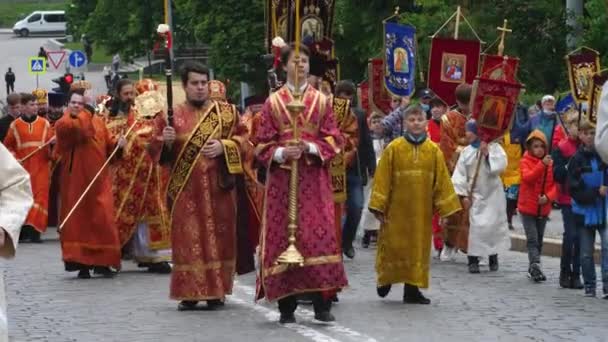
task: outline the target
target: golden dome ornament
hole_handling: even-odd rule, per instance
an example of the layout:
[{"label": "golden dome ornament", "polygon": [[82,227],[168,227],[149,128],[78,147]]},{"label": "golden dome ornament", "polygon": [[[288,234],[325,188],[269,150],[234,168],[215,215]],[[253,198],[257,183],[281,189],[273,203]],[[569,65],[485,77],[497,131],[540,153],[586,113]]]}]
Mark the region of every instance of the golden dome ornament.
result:
[{"label": "golden dome ornament", "polygon": [[160,92],[156,91],[146,91],[145,93],[138,95],[135,99],[135,107],[137,114],[138,118],[147,117],[154,117],[165,109],[165,99]]}]

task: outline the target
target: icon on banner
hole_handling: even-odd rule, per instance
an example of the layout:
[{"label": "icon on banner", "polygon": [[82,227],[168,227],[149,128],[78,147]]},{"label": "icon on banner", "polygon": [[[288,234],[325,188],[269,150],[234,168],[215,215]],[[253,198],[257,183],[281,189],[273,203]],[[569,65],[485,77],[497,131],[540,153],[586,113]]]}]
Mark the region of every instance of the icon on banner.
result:
[{"label": "icon on banner", "polygon": [[75,68],[79,68],[86,64],[87,58],[86,60],[86,55],[81,51],[73,51],[69,56],[69,65]]},{"label": "icon on banner", "polygon": [[30,73],[33,74],[45,74],[46,72],[46,58],[40,57],[32,57],[30,58],[29,59],[28,68]]}]

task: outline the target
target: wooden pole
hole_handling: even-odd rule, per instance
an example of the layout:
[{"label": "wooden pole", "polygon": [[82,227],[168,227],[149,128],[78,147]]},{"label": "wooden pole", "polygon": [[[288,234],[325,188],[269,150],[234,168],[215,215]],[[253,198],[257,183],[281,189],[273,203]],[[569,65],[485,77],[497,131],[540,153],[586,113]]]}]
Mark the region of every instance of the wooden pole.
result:
[{"label": "wooden pole", "polygon": [[454,39],[457,40],[459,39],[459,28],[461,16],[461,8],[459,5],[457,8],[456,20],[455,27]]},{"label": "wooden pole", "polygon": [[[81,195],[58,228],[56,232],[60,233],[62,229],[86,195],[90,190],[96,181],[104,170],[108,165],[120,148],[118,145],[117,145],[105,162]],[[136,119],[132,126],[130,126],[127,132],[124,136],[126,138],[131,132],[139,121]]]},{"label": "wooden pole", "polygon": [[35,150],[18,161],[21,163],[21,164],[43,149],[54,141],[55,141],[55,138],[51,138],[51,139],[42,145],[40,146]]}]

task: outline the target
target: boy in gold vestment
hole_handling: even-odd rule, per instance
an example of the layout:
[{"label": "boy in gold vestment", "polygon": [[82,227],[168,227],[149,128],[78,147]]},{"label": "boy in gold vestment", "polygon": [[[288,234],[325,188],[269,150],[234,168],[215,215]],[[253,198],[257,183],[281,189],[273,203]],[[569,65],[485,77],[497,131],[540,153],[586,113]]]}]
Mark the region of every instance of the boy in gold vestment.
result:
[{"label": "boy in gold vestment", "polygon": [[434,212],[438,212],[442,219],[461,210],[459,199],[454,190],[443,155],[438,146],[429,140],[426,135],[426,116],[419,105],[406,110],[404,117],[406,132],[403,137],[394,140],[384,151],[376,171],[369,207],[381,224],[378,242],[376,265],[378,289],[378,295],[383,298],[389,293],[392,284],[404,283],[404,292],[403,301],[407,303],[430,304],[430,300],[423,296],[419,288],[428,288],[432,232],[432,217]]}]

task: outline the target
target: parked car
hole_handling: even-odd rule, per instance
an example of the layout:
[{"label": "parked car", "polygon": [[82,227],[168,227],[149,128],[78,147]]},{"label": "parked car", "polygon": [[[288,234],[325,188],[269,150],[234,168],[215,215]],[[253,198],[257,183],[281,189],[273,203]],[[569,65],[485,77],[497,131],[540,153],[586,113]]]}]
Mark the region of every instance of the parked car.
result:
[{"label": "parked car", "polygon": [[66,22],[65,11],[35,11],[16,23],[13,28],[14,33],[22,37],[27,37],[30,33],[37,34],[66,33]]}]

